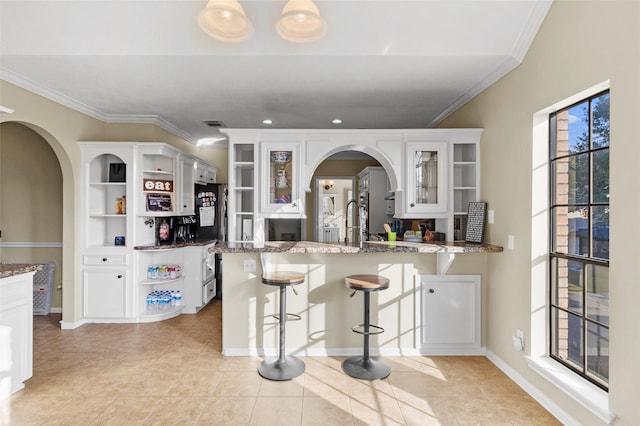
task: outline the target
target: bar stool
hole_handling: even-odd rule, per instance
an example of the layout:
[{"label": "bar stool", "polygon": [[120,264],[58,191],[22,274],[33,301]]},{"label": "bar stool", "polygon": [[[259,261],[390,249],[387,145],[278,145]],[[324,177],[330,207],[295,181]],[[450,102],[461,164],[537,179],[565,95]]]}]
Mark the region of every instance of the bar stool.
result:
[{"label": "bar stool", "polygon": [[353,297],[356,291],[364,291],[364,323],[356,326],[352,327],[352,332],[364,335],[364,352],[362,356],[359,355],[350,357],[343,361],[342,368],[345,373],[352,377],[365,380],[371,380],[382,379],[390,375],[390,367],[382,360],[378,358],[372,358],[369,354],[369,336],[379,334],[384,332],[384,328],[370,324],[370,296],[371,292],[387,289],[389,285],[389,279],[381,276],[364,274],[362,275],[353,275],[345,277],[345,283],[348,288],[354,290],[350,297]]},{"label": "bar stool", "polygon": [[[299,315],[286,313],[286,287],[303,283],[305,278],[304,274],[296,272],[286,271],[263,272],[261,279],[263,284],[277,286],[279,287],[280,303],[279,313],[272,316],[279,320],[279,350],[277,358],[267,359],[263,360],[259,366],[258,371],[261,376],[267,379],[279,381],[288,380],[298,376],[304,372],[305,368],[304,362],[294,356],[285,356],[285,324],[287,320],[301,320]],[[293,292],[297,293],[292,286]]]}]

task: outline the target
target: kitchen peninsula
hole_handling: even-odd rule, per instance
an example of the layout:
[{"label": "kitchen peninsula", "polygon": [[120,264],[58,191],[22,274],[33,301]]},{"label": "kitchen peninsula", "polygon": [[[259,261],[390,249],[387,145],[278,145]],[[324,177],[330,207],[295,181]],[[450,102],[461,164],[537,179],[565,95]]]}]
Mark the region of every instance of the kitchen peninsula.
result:
[{"label": "kitchen peninsula", "polygon": [[381,355],[454,354],[482,354],[481,282],[487,281],[485,266],[487,254],[502,252],[502,247],[488,244],[450,243],[363,242],[362,247],[358,244],[268,241],[261,244],[238,242],[219,243],[209,250],[222,254],[225,267],[223,274],[223,354],[233,356],[276,354],[278,334],[277,321],[272,316],[277,310],[277,289],[261,284],[260,275],[263,270],[291,270],[306,274],[305,283],[296,287],[298,294],[288,298],[287,311],[302,316],[302,321],[292,321],[287,324],[287,352],[300,355],[352,355],[361,350],[361,336],[351,332],[351,327],[362,322],[362,297],[349,297],[351,292],[344,286],[344,277],[353,274],[379,274],[391,279],[389,289],[372,294],[372,321],[386,329],[383,334],[372,336],[372,348],[379,348]]}]

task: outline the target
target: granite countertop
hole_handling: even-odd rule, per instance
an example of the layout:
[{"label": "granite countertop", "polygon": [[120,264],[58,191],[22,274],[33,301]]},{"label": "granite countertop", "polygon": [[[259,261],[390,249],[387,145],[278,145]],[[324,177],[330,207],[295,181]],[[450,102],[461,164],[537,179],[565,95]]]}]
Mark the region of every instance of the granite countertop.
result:
[{"label": "granite countertop", "polygon": [[306,241],[291,242],[287,241],[268,241],[262,247],[252,243],[232,242],[221,242],[209,248],[209,252],[220,253],[347,253],[370,253],[389,252],[412,253],[497,253],[503,251],[503,247],[484,243],[480,244],[473,243],[457,242],[430,243],[390,242],[385,241],[381,242],[372,241],[364,242],[361,249],[358,243],[325,243]]},{"label": "granite countertop", "polygon": [[215,240],[206,240],[202,241],[181,243],[161,245],[159,246],[155,245],[141,246],[134,246],[133,250],[161,250],[181,248],[185,247],[194,246],[204,246],[218,242],[214,239]]},{"label": "granite countertop", "polygon": [[42,268],[42,265],[38,264],[17,264],[2,263],[0,266],[0,279],[22,274],[38,270]]}]

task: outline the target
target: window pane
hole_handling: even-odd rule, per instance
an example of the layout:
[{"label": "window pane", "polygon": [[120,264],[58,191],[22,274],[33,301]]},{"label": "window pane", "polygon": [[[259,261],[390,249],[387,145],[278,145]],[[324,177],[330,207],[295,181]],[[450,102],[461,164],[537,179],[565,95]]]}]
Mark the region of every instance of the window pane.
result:
[{"label": "window pane", "polygon": [[609,332],[608,328],[591,323],[587,323],[587,371],[590,375],[594,376],[602,381],[607,382],[609,375]]},{"label": "window pane", "polygon": [[589,202],[589,156],[585,153],[556,160],[552,163],[555,185],[554,184],[555,204],[580,204]]},{"label": "window pane", "polygon": [[553,226],[555,231],[554,238],[554,251],[558,253],[582,255],[587,256],[589,248],[589,236],[588,209],[582,207],[571,206],[567,207],[556,207],[552,209]]},{"label": "window pane", "polygon": [[592,140],[593,148],[598,148],[606,146],[609,146],[609,93],[606,93],[592,100]]},{"label": "window pane", "polygon": [[423,204],[436,204],[438,201],[438,151],[415,151],[415,158],[416,182],[416,192],[415,197],[416,203]]},{"label": "window pane", "polygon": [[609,259],[609,206],[594,206],[592,209],[593,223],[592,228],[593,248],[592,257],[602,259]]},{"label": "window pane", "polygon": [[597,265],[591,264],[586,266],[585,287],[587,292],[586,299],[586,316],[590,319],[601,323],[605,325],[609,325],[609,268]]},{"label": "window pane", "polygon": [[568,152],[571,153],[582,152],[589,149],[589,117],[588,102],[586,101],[568,109]]},{"label": "window pane", "polygon": [[583,326],[582,319],[578,316],[560,310],[552,307],[552,354],[558,357],[574,367],[582,371],[584,367],[583,356]]},{"label": "window pane", "polygon": [[593,203],[609,203],[609,149],[593,152],[593,174],[592,178],[593,194]]},{"label": "window pane", "polygon": [[582,314],[583,308],[583,269],[584,265],[580,262],[559,258],[554,258],[552,263],[553,271],[552,277],[554,284],[552,287],[552,303],[559,307],[569,310],[578,314]]}]

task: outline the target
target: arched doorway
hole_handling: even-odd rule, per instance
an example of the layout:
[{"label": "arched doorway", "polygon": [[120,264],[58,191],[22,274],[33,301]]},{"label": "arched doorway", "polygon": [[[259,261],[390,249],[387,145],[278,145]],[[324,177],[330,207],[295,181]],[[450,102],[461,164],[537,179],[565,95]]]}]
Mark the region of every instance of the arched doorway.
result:
[{"label": "arched doorway", "polygon": [[11,262],[46,263],[54,263],[56,268],[51,294],[51,302],[52,312],[62,312],[63,294],[62,288],[65,259],[63,215],[64,196],[62,163],[54,146],[61,150],[59,143],[46,132],[36,126],[14,121],[0,123],[0,229],[2,233],[0,238],[1,260]]}]

